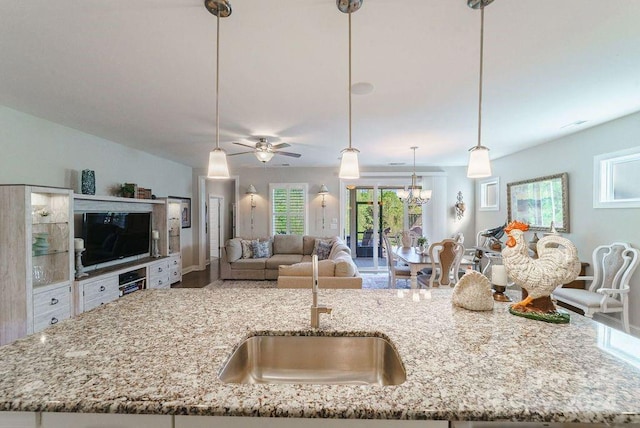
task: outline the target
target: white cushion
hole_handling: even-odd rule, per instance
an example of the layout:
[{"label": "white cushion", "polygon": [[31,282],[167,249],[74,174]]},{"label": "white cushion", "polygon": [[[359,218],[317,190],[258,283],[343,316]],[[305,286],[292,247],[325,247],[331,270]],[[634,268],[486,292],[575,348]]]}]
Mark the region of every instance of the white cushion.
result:
[{"label": "white cushion", "polygon": [[[590,308],[600,308],[600,303],[604,295],[599,293],[589,291],[584,289],[564,288],[557,288],[552,294],[555,299],[571,305]],[[610,308],[615,308],[622,307],[622,303],[619,301],[611,297],[607,297],[607,306]]]}]

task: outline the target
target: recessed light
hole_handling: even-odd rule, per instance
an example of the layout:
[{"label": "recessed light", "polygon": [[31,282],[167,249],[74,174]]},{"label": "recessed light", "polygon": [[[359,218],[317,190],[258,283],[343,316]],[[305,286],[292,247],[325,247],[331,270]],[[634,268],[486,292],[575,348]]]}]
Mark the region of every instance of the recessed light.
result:
[{"label": "recessed light", "polygon": [[407,164],[404,162],[391,162],[387,165],[392,166],[402,166]]},{"label": "recessed light", "polygon": [[365,82],[360,82],[352,84],[351,89],[351,93],[357,95],[366,95],[372,93],[374,89],[374,87],[371,83]]},{"label": "recessed light", "polygon": [[579,126],[583,124],[589,122],[585,120],[577,120],[577,121],[567,124],[561,127],[560,129],[563,129],[568,127]]}]

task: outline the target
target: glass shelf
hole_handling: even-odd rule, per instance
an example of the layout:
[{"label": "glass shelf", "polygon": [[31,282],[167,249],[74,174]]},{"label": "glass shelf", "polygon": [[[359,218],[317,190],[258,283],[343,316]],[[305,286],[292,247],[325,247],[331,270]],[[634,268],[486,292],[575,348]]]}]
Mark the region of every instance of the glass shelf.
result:
[{"label": "glass shelf", "polygon": [[66,253],[70,252],[67,250],[49,250],[42,252],[38,251],[38,252],[32,250],[32,255],[33,257],[37,257],[53,255]]},{"label": "glass shelf", "polygon": [[31,223],[35,226],[38,225],[67,225],[70,223],[67,221],[59,221],[53,222],[35,222]]}]

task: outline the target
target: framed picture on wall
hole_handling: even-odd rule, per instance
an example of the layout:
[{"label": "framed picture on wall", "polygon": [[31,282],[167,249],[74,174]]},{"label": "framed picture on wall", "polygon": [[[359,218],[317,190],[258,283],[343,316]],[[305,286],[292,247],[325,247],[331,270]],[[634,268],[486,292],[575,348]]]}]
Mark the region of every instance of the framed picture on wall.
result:
[{"label": "framed picture on wall", "polygon": [[180,207],[181,215],[181,228],[191,228],[191,198],[172,196],[168,197],[181,200],[181,209]]}]

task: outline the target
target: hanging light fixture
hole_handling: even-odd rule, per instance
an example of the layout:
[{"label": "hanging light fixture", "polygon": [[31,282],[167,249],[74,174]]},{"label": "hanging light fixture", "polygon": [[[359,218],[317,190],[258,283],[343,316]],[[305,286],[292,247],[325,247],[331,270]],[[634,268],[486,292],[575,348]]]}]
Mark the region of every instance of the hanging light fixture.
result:
[{"label": "hanging light fixture", "polygon": [[415,170],[415,152],[418,147],[416,146],[410,147],[413,151],[413,172],[411,178],[411,187],[408,189],[403,189],[398,191],[397,194],[400,200],[410,205],[419,205],[427,203],[431,198],[432,194],[432,190],[421,190],[417,185],[417,176]]},{"label": "hanging light fixture", "polygon": [[488,177],[492,175],[489,154],[489,149],[481,144],[482,114],[483,73],[484,15],[484,7],[493,2],[493,0],[467,0],[468,6],[474,9],[481,9],[480,53],[479,89],[478,114],[478,138],[477,145],[469,149],[469,160],[467,174],[467,178],[477,178]]},{"label": "hanging light fixture", "polygon": [[351,84],[352,86],[351,65],[351,13],[357,11],[362,6],[363,0],[336,0],[336,5],[341,12],[348,14],[349,42],[349,70],[348,74],[349,84],[348,88],[349,100],[348,114],[349,128],[349,143],[348,148],[342,150],[341,165],[340,164],[339,178],[346,179],[358,179],[360,176],[359,171],[358,156],[359,150],[352,147],[352,103]]},{"label": "hanging light fixture", "polygon": [[221,179],[230,178],[226,155],[225,151],[219,147],[219,57],[220,23],[220,18],[228,17],[232,12],[230,4],[228,0],[205,0],[204,3],[207,10],[217,17],[216,59],[216,148],[210,152],[207,178]]}]

